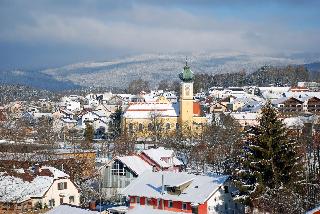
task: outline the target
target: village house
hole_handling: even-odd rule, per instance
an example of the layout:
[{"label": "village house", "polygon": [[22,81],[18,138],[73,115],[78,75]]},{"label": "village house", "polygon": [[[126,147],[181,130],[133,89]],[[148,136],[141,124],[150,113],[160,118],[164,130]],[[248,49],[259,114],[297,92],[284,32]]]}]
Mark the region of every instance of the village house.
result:
[{"label": "village house", "polygon": [[102,110],[98,110],[94,111],[91,111],[87,112],[82,115],[78,115],[80,116],[78,124],[79,128],[84,129],[86,128],[86,124],[88,123],[92,125],[94,129],[96,134],[99,136],[103,135],[108,129],[110,113]]},{"label": "village house", "polygon": [[[64,171],[68,173],[72,179],[74,173],[81,173],[83,177],[88,177],[95,173],[95,169],[96,163],[95,164],[96,156],[96,150],[89,150],[77,149],[72,147],[72,148],[59,149],[51,150],[43,150],[39,152],[25,153],[18,153],[0,152],[0,168],[6,168],[13,165],[19,168],[25,168],[28,166],[38,163],[42,165],[48,165],[53,166],[60,169],[64,168]],[[84,167],[78,169],[77,167],[80,163]]]},{"label": "village house", "polygon": [[176,157],[173,150],[162,148],[164,147],[158,147],[160,148],[153,149],[143,150],[140,155],[141,158],[150,165],[154,167],[153,171],[168,171],[179,172],[181,171],[183,167],[183,163],[179,160]]},{"label": "village house", "polygon": [[114,196],[118,194],[135,179],[142,174],[147,171],[152,171],[152,166],[150,165],[137,155],[130,155],[132,156],[115,157],[105,165],[100,168],[101,177],[102,183],[102,190],[104,194],[107,198]]},{"label": "village house", "polygon": [[320,99],[318,97],[312,96],[314,97],[305,97],[300,99],[302,102],[303,100],[303,111],[313,113],[319,113],[320,111]]},{"label": "village house", "polygon": [[282,97],[275,100],[271,103],[277,108],[279,112],[284,113],[293,113],[302,112],[303,108],[303,101],[300,100],[296,98],[292,97]]},{"label": "village house", "polygon": [[165,149],[163,147],[159,147],[161,148],[144,150],[139,154],[128,156],[116,157],[100,168],[100,170],[102,181],[102,189],[104,193],[107,197],[113,196],[117,194],[126,187],[134,180],[139,176],[146,172],[157,171],[169,171],[178,172],[182,170],[183,163],[175,157],[173,150]]},{"label": "village house", "polygon": [[245,112],[235,112],[230,114],[230,116],[234,118],[234,120],[238,122],[243,128],[249,126],[254,126],[258,125],[259,121],[258,122],[259,113]]},{"label": "village house", "polygon": [[199,214],[228,213],[244,213],[244,209],[241,204],[233,200],[234,188],[228,181],[229,176],[207,175],[197,175],[179,172],[148,172],[139,177],[121,192],[123,195],[128,197],[130,201],[129,211],[139,209],[143,213],[153,213],[148,211],[152,209],[165,212],[158,212],[160,213],[174,212],[177,213],[195,213]]},{"label": "village house", "polygon": [[11,213],[23,212],[38,208],[37,209],[55,207],[63,204],[80,205],[80,195],[79,191],[73,182],[70,180],[69,175],[53,167],[35,165],[33,169],[13,169],[10,171],[0,172],[0,212]]},{"label": "village house", "polygon": [[223,104],[219,102],[217,102],[209,104],[209,113],[222,113],[227,111],[227,106],[226,106]]}]

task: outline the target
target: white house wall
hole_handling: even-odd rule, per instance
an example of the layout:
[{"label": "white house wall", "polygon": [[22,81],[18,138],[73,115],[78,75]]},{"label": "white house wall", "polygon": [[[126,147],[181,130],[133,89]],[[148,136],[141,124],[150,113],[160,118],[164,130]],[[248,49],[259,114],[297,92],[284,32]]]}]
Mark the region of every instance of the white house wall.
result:
[{"label": "white house wall", "polygon": [[207,201],[208,213],[209,214],[237,214],[244,213],[241,204],[235,202],[233,199],[231,195],[231,191],[233,191],[233,190],[232,186],[231,189],[229,186],[229,192],[225,193],[224,187],[221,187],[218,191],[213,194],[211,198]]},{"label": "white house wall", "polygon": [[[34,206],[37,202],[41,202],[43,207],[46,204],[49,208],[49,200],[53,199],[55,200],[55,204],[54,208],[60,205],[60,199],[63,195],[63,203],[70,204],[78,206],[80,205],[80,194],[78,190],[75,186],[70,180],[71,179],[58,179],[60,180],[55,180],[52,185],[46,193],[42,199],[35,199],[33,200],[33,204]],[[61,182],[67,182],[67,189],[62,190],[58,190],[58,183],[60,183]],[[69,198],[70,196],[74,196],[74,201],[73,203],[69,203]]]}]

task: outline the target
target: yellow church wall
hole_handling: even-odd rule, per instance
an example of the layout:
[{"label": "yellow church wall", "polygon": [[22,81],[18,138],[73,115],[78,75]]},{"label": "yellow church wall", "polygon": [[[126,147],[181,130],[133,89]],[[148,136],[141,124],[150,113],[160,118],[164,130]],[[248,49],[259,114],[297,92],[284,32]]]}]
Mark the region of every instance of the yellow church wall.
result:
[{"label": "yellow church wall", "polygon": [[[126,130],[130,133],[133,132],[135,137],[148,137],[154,135],[155,130],[147,128],[149,124],[154,125],[161,125],[161,130],[157,130],[156,132],[161,132],[161,134],[166,135],[174,134],[177,130],[177,123],[179,128],[180,126],[186,132],[189,134],[193,133],[194,135],[198,135],[202,133],[203,129],[203,128],[207,123],[208,121],[206,117],[192,117],[190,121],[189,122],[191,123],[186,122],[184,123],[180,122],[179,118],[177,117],[160,117],[155,119],[137,118],[125,118],[123,121],[123,125]],[[131,132],[130,129],[130,123],[132,126]],[[166,125],[170,123],[170,128]]]},{"label": "yellow church wall", "polygon": [[[160,126],[162,130],[158,130],[156,131],[161,132],[164,134],[168,134],[172,133],[177,130],[176,129],[178,121],[178,117],[159,117],[155,118],[125,118],[123,121],[123,128],[124,128],[129,132],[134,132],[136,137],[145,137],[150,136],[154,134],[154,129],[149,129],[150,123],[152,126]],[[132,125],[132,129],[130,131],[130,124]],[[168,124],[170,124],[170,129],[168,125]]]}]

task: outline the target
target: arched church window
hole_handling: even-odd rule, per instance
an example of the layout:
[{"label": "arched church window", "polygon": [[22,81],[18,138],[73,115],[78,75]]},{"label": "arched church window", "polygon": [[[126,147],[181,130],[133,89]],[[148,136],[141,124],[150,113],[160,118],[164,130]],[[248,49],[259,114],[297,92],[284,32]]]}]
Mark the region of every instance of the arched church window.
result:
[{"label": "arched church window", "polygon": [[176,123],[176,130],[179,130],[180,128],[180,127],[179,123]]},{"label": "arched church window", "polygon": [[166,129],[169,130],[170,128],[170,123],[166,123]]},{"label": "arched church window", "polygon": [[140,130],[138,131],[143,131],[143,124],[139,123],[138,129]]}]

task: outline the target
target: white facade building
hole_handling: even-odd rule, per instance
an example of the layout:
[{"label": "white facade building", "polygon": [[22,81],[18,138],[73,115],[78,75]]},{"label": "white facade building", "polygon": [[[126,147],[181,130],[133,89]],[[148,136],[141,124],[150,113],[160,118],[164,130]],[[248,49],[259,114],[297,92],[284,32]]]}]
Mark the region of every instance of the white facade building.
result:
[{"label": "white facade building", "polygon": [[80,194],[78,189],[70,179],[69,175],[53,167],[44,166],[42,167],[37,167],[33,170],[29,169],[21,169],[15,170],[16,174],[11,174],[7,172],[0,172],[0,203],[6,210],[18,210],[23,212],[35,207],[56,207],[61,204],[80,205]]}]

